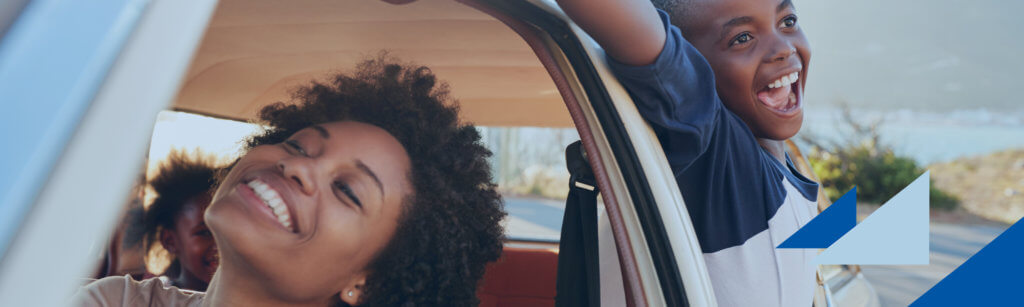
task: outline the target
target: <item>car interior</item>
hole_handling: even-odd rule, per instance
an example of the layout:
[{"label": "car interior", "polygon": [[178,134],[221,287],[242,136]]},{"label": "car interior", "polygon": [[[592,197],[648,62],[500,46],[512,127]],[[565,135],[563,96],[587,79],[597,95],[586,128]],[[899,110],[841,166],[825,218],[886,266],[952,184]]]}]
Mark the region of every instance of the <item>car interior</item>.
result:
[{"label": "car interior", "polygon": [[[567,161],[583,159],[583,167],[600,164],[585,161],[594,151],[576,144],[577,157],[566,150],[569,145],[592,135],[586,121],[570,112],[575,101],[566,101],[578,93],[557,78],[565,69],[538,50],[536,39],[527,39],[530,29],[471,1],[421,0],[401,5],[377,1],[302,0],[298,1],[256,0],[221,0],[214,12],[171,105],[161,116],[193,116],[205,121],[227,122],[242,125],[254,119],[260,107],[277,102],[290,102],[291,89],[353,67],[363,60],[383,53],[427,67],[450,85],[451,95],[459,101],[463,120],[477,125],[493,153],[492,169],[506,200],[509,217],[505,224],[507,238],[502,259],[489,265],[478,294],[482,306],[554,306],[560,278],[574,278],[581,283],[600,280],[600,289],[589,288],[592,296],[601,291],[601,300],[610,305],[633,305],[631,300],[609,302],[608,297],[635,295],[642,283],[617,262],[629,262],[611,237],[603,202],[610,201],[595,198],[590,209],[570,216],[571,202],[579,199],[570,193],[589,191],[595,197],[603,169],[591,169],[589,182],[567,169]],[[94,278],[118,273],[119,245],[112,243]],[[610,264],[587,263],[585,267],[560,267],[560,257],[576,257],[567,260],[596,261],[597,257],[616,260]],[[154,131],[152,144],[174,143],[159,138],[176,132]],[[572,232],[577,246],[568,247],[559,239]],[[805,175],[812,172],[803,159],[794,159]],[[561,223],[589,215],[582,225]],[[148,164],[160,158],[151,146]],[[185,131],[175,137],[188,137],[192,132]],[[790,150],[801,156],[794,144]],[[119,228],[111,242],[117,242]],[[584,296],[576,300],[594,300]]]},{"label": "car interior", "polygon": [[[292,88],[327,76],[332,72],[353,68],[360,61],[384,52],[399,59],[428,67],[450,86],[452,96],[458,100],[464,120],[481,127],[486,141],[495,144],[495,170],[499,183],[520,184],[527,180],[522,165],[505,166],[501,163],[541,165],[540,173],[556,173],[543,177],[559,187],[568,185],[563,153],[565,146],[579,138],[558,88],[532,49],[518,34],[496,18],[462,3],[430,0],[398,5],[377,1],[349,1],[309,0],[284,2],[271,0],[223,0],[218,4],[171,107],[167,112],[197,115],[212,121],[250,122],[262,106],[276,102],[289,102]],[[503,259],[489,266],[478,294],[482,306],[554,306],[559,251],[558,226],[567,191],[533,191],[547,196],[541,208],[558,215],[523,213],[527,219],[517,217],[511,212]],[[535,146],[549,162],[539,163],[515,157],[516,144],[526,144],[530,134],[559,135],[554,140]],[[117,246],[113,243],[96,277],[112,274],[118,265]],[[536,227],[541,222],[526,220],[531,216],[542,217],[547,227]],[[502,188],[514,198],[523,193]]]}]

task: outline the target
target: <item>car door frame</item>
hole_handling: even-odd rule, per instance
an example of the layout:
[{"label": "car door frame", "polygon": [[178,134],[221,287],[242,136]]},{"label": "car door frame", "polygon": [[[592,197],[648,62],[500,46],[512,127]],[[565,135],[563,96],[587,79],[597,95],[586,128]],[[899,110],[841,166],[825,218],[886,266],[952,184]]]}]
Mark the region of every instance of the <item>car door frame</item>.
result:
[{"label": "car door frame", "polygon": [[716,302],[699,245],[683,201],[657,138],[639,114],[629,95],[609,70],[603,51],[586,33],[572,23],[553,1],[530,0],[526,1],[480,0],[463,2],[480,9],[506,23],[529,43],[551,74],[569,109],[596,174],[617,243],[628,306],[635,306],[715,306]]},{"label": "car door frame", "polygon": [[[123,39],[104,45],[100,56],[82,59],[84,65],[93,66],[95,73],[76,81],[68,95],[78,95],[73,110],[59,110],[69,122],[58,123],[66,136],[40,147],[18,148],[34,155],[52,154],[54,158],[39,163],[28,175],[41,177],[40,186],[16,191],[30,194],[24,202],[24,213],[13,217],[19,224],[3,234],[11,239],[0,262],[0,306],[58,306],[67,304],[69,295],[88,281],[81,276],[88,276],[101,259],[108,236],[129,189],[142,164],[156,114],[170,104],[216,5],[217,0],[130,0],[109,9],[121,10],[130,17],[115,24],[117,33],[123,33]],[[3,48],[14,48],[13,54],[30,55],[29,60],[19,64],[44,66],[30,52],[41,47],[33,45],[54,43],[54,37],[39,34],[60,34],[75,33],[74,22],[91,22],[93,16],[73,16],[83,11],[68,11],[68,3],[35,0],[28,4],[7,35],[21,35],[34,44],[22,45],[7,45],[9,36],[5,36]],[[92,37],[80,36],[75,38],[83,41],[110,39],[106,36]],[[40,75],[59,73],[41,68],[33,72]],[[10,72],[11,66],[0,66],[0,76]],[[0,53],[0,62],[7,61],[12,53]],[[37,88],[42,81],[30,81],[28,89]],[[80,49],[62,49],[58,52],[86,52]],[[71,17],[54,19],[54,13]],[[14,101],[31,106],[32,101]]]}]

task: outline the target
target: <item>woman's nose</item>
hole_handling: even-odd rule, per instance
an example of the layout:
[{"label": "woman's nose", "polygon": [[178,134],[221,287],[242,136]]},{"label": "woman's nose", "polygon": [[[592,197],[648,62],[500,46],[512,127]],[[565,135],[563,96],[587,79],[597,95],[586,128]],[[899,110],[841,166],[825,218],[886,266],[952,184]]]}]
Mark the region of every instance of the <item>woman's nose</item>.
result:
[{"label": "woman's nose", "polygon": [[302,192],[306,194],[312,195],[316,189],[312,171],[311,163],[310,159],[301,157],[290,157],[281,160],[277,163],[277,167],[282,174],[286,179],[294,181],[299,187]]}]

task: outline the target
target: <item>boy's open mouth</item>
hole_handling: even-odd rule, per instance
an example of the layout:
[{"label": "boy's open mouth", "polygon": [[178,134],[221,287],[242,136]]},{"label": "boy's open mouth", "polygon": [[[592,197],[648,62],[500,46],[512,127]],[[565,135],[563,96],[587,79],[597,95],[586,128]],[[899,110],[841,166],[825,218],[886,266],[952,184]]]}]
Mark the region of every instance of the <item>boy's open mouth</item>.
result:
[{"label": "boy's open mouth", "polygon": [[800,105],[797,94],[797,90],[799,76],[799,72],[793,72],[778,79],[772,82],[756,93],[758,100],[770,109],[779,113],[785,114],[789,114],[798,109]]}]

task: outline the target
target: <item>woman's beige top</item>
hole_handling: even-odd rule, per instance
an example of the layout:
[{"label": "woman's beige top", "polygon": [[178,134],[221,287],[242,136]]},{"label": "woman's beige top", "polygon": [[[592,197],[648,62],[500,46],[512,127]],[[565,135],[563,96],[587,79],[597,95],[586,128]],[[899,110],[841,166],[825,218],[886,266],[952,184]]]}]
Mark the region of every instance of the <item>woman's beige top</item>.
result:
[{"label": "woman's beige top", "polygon": [[148,306],[159,307],[183,306],[196,307],[201,305],[205,293],[181,289],[171,286],[166,286],[157,278],[152,278],[140,281],[135,281],[129,275],[123,276],[112,276],[97,280],[81,288],[72,298],[73,306],[92,307]]}]

